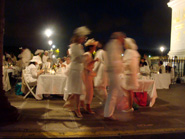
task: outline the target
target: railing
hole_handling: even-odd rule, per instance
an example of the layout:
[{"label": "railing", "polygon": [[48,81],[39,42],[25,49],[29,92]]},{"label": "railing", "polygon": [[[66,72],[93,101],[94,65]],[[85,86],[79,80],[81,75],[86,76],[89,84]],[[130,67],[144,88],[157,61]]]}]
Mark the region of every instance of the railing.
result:
[{"label": "railing", "polygon": [[179,59],[181,58],[175,58],[171,59],[167,58],[163,58],[159,59],[151,59],[152,66],[153,64],[157,64],[160,62],[158,61],[163,61],[163,65],[166,67],[168,63],[171,63],[173,68],[174,68],[175,74],[175,76],[180,77],[181,77],[185,76],[185,58],[183,58]]}]

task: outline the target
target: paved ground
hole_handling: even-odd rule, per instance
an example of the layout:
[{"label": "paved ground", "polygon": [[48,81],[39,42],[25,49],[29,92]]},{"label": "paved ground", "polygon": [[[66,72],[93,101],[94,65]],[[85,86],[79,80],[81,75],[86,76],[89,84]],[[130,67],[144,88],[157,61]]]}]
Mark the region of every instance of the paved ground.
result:
[{"label": "paved ground", "polygon": [[38,101],[31,97],[24,100],[22,96],[16,96],[14,92],[8,92],[6,93],[12,105],[18,108],[21,115],[20,120],[14,123],[0,124],[0,138],[68,138],[80,137],[117,138],[163,138],[185,138],[185,100],[184,102],[185,94],[185,84],[176,84],[171,86],[169,90],[157,90],[158,96],[155,104],[152,108],[146,107],[138,110],[131,113],[123,113],[119,111],[115,111],[115,115],[120,121],[104,121],[102,113],[103,111],[103,107],[99,102],[98,98],[94,97],[92,106],[94,111],[96,112],[96,115],[91,115],[83,113],[84,117],[83,119],[76,118],[73,113],[62,108],[64,102],[61,97],[53,96],[53,98],[45,99],[41,101]]}]

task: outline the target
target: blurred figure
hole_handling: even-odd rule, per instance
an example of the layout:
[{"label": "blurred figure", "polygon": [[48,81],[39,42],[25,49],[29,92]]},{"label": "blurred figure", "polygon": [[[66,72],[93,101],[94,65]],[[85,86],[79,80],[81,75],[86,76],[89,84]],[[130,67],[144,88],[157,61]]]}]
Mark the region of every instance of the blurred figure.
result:
[{"label": "blurred figure", "polygon": [[27,48],[23,49],[22,48],[22,53],[18,55],[20,56],[17,56],[21,59],[22,67],[23,70],[26,66],[28,66],[29,63],[32,57],[31,51]]},{"label": "blurred figure", "polygon": [[46,73],[49,72],[49,71],[51,67],[51,58],[47,58],[47,62],[44,62],[42,68],[42,70],[43,68]]},{"label": "blurred figure", "polygon": [[165,74],[165,68],[163,64],[163,61],[159,61],[158,66],[158,71],[157,69],[158,72],[163,74],[164,72]]},{"label": "blurred figure", "polygon": [[90,30],[88,28],[84,27],[78,27],[74,32],[72,45],[71,43],[71,62],[70,66],[69,73],[66,83],[66,93],[71,95],[68,100],[64,105],[64,107],[67,107],[72,104],[72,100],[76,100],[75,101],[73,108],[75,113],[77,117],[81,118],[83,117],[80,111],[80,95],[84,94],[83,93],[83,79],[84,57],[83,53],[84,54],[83,46],[81,44],[85,42],[86,38],[86,35],[90,34]]},{"label": "blurred figure", "polygon": [[150,69],[147,63],[148,62],[144,62],[146,61],[142,58],[141,57],[140,66],[140,74],[144,76],[146,76],[150,75]]},{"label": "blurred figure", "polygon": [[174,81],[175,75],[174,68],[172,67],[172,63],[171,62],[167,64],[166,69],[166,73],[170,73],[171,77],[171,83],[172,83],[176,82]]},{"label": "blurred figure", "polygon": [[133,90],[138,88],[139,87],[138,80],[138,75],[137,77],[139,70],[139,63],[140,55],[137,51],[138,48],[136,43],[134,39],[130,38],[126,38],[125,40],[125,44],[124,46],[126,50],[124,54],[123,60],[124,70],[124,74],[123,85],[124,91],[127,95],[129,103],[129,108],[127,110],[123,110],[123,112],[125,112],[134,111],[133,107],[132,109],[133,101]]},{"label": "blurred figure", "polygon": [[104,114],[104,119],[107,120],[115,120],[113,117],[113,115],[115,108],[117,100],[117,98],[122,91],[121,89],[121,85],[120,78],[119,76],[123,69],[122,63],[122,59],[121,55],[123,52],[124,39],[126,36],[124,33],[120,32],[115,32],[111,35],[111,39],[106,46],[107,56],[107,69],[109,80],[109,86],[108,95],[107,99],[105,103]]},{"label": "blurred figure", "polygon": [[43,63],[47,62],[48,57],[49,59],[48,52],[49,51],[45,51],[43,57],[42,56],[42,61]]},{"label": "blurred figure", "polygon": [[94,66],[93,71],[97,73],[97,74],[94,78],[94,94],[104,103],[107,97],[107,92],[106,88],[108,85],[108,81],[106,64],[107,62],[107,56],[106,52],[103,48],[103,46],[100,42],[96,48],[97,51],[94,59],[98,58],[100,60],[96,62],[95,62]]},{"label": "blurred figure", "polygon": [[151,61],[149,57],[148,57],[145,53],[144,56],[143,56],[145,60],[145,61],[149,67],[150,69],[151,65]]},{"label": "blurred figure", "polygon": [[93,92],[93,80],[94,76],[96,76],[95,72],[93,72],[94,63],[99,60],[98,59],[97,57],[95,60],[93,60],[92,55],[95,50],[96,50],[96,45],[97,47],[98,42],[93,39],[89,39],[85,44],[86,48],[87,53],[86,51],[84,54],[85,59],[84,64],[84,81],[86,93],[85,96],[85,101],[86,107],[85,109],[88,113],[93,114],[95,113],[91,110],[90,106],[92,102],[94,90]]},{"label": "blurred figure", "polygon": [[9,55],[11,55],[11,59],[13,63],[13,65],[16,65],[17,60],[16,56],[12,53]]}]

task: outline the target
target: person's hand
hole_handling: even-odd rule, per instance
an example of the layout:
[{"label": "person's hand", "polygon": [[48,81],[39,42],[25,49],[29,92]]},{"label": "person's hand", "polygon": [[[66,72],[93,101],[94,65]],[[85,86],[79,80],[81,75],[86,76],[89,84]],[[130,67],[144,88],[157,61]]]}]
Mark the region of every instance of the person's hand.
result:
[{"label": "person's hand", "polygon": [[99,58],[96,58],[95,61],[99,61]]}]

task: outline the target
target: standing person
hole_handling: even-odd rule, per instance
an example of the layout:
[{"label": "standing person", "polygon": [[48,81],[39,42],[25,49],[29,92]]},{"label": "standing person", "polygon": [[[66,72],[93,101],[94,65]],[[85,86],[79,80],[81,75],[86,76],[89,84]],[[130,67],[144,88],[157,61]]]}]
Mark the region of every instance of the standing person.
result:
[{"label": "standing person", "polygon": [[133,99],[133,90],[138,88],[139,84],[138,83],[138,79],[137,75],[139,71],[139,63],[140,55],[137,51],[138,48],[136,43],[134,39],[130,38],[126,38],[125,40],[125,44],[124,46],[126,50],[123,58],[124,72],[124,76],[123,85],[124,91],[127,95],[128,96],[129,108],[126,110],[121,110],[124,112],[134,111],[133,107],[132,109]]},{"label": "standing person", "polygon": [[49,59],[48,52],[49,51],[45,51],[43,56],[42,59],[43,64],[47,62],[48,57]]},{"label": "standing person", "polygon": [[117,98],[122,91],[121,89],[120,78],[119,76],[123,69],[122,63],[122,59],[121,54],[123,53],[123,49],[124,39],[126,36],[124,33],[120,32],[115,32],[111,35],[111,39],[106,46],[107,56],[107,69],[109,80],[109,86],[108,95],[107,99],[105,103],[104,114],[104,119],[107,120],[115,120],[115,118],[113,118],[113,115],[115,108],[117,100]]},{"label": "standing person", "polygon": [[151,65],[151,61],[149,57],[148,57],[145,53],[144,56],[143,56],[145,60],[145,61],[149,67],[150,69]]},{"label": "standing person", "polygon": [[95,113],[91,110],[90,106],[92,102],[94,90],[93,92],[93,79],[95,75],[96,77],[95,72],[93,72],[94,63],[99,60],[98,59],[97,57],[95,60],[93,60],[92,55],[95,50],[96,50],[96,45],[97,47],[98,42],[93,39],[90,39],[85,43],[87,53],[86,51],[84,54],[85,58],[84,65],[84,77],[85,93],[86,91],[85,98],[85,102],[86,106],[85,110],[90,114],[94,114]]},{"label": "standing person", "polygon": [[22,49],[22,53],[17,57],[21,58],[21,64],[23,69],[27,66],[28,66],[29,63],[32,57],[32,55],[31,51],[27,48],[23,49],[21,48],[19,49]]},{"label": "standing person", "polygon": [[94,78],[94,92],[97,97],[104,103],[107,97],[107,92],[106,88],[108,84],[108,80],[106,68],[107,58],[106,51],[103,49],[103,45],[100,43],[99,43],[96,50],[97,50],[96,54],[94,59],[98,58],[100,60],[98,61],[94,64],[94,66],[93,71],[97,73],[97,74]]},{"label": "standing person", "polygon": [[83,74],[84,64],[83,66],[84,58],[84,52],[83,48],[82,43],[84,43],[86,39],[86,35],[90,34],[90,30],[87,28],[85,26],[77,28],[74,32],[72,45],[71,43],[71,62],[70,66],[69,73],[66,84],[66,92],[67,94],[71,94],[71,96],[65,104],[64,107],[67,106],[69,101],[73,99],[75,99],[75,102],[74,111],[77,117],[81,118],[83,117],[80,111],[80,95],[84,94],[83,93]]}]

